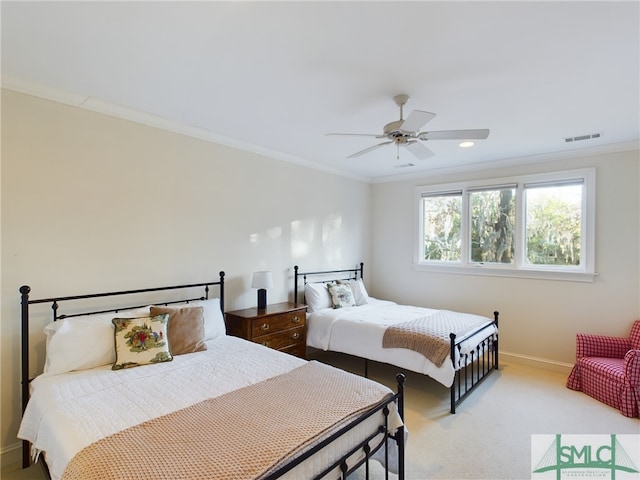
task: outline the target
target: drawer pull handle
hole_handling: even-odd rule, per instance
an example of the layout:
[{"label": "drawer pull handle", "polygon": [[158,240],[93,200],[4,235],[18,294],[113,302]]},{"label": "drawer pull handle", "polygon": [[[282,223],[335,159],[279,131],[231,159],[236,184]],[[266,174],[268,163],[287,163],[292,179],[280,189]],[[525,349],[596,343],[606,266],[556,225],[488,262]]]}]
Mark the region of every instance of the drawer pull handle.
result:
[{"label": "drawer pull handle", "polygon": [[297,340],[298,339],[300,338],[300,334],[299,332],[295,332],[294,334],[293,332],[292,338]]},{"label": "drawer pull handle", "polygon": [[294,322],[292,323],[298,323],[300,322],[300,318],[298,316],[294,316],[292,321]]},{"label": "drawer pull handle", "polygon": [[269,330],[269,324],[266,323],[261,325],[261,330],[265,331]]},{"label": "drawer pull handle", "polygon": [[263,341],[262,344],[263,346],[268,347],[269,347],[269,342],[267,341]]}]

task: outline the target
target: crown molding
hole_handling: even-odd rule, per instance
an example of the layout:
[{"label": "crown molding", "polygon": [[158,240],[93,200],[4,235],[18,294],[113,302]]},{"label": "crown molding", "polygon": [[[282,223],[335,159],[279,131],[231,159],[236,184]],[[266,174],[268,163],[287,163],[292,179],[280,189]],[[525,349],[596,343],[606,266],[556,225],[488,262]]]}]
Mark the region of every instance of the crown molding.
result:
[{"label": "crown molding", "polygon": [[90,97],[71,93],[33,82],[19,79],[3,74],[0,78],[2,88],[24,94],[67,105],[101,114],[110,116],[209,142],[234,148],[240,150],[302,166],[308,168],[370,184],[372,179],[334,168],[326,167],[310,161],[272,149],[251,144],[217,134],[205,129],[188,125],[159,116]]},{"label": "crown molding", "polygon": [[424,175],[437,176],[442,176],[489,170],[530,164],[534,164],[592,156],[636,150],[640,149],[640,141],[604,145],[595,147],[591,147],[568,151],[563,151],[520,157],[504,159],[494,161],[440,168],[408,174],[389,176],[372,179],[370,183],[385,183],[409,180],[426,177]]}]

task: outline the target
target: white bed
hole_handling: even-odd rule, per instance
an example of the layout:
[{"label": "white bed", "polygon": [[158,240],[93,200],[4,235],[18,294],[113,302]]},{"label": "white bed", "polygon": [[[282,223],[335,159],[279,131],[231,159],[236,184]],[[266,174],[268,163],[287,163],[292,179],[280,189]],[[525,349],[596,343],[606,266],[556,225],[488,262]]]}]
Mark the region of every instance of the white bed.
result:
[{"label": "white bed", "polygon": [[[359,306],[336,309],[332,308],[325,308],[311,312],[307,317],[308,328],[307,337],[307,345],[321,350],[340,352],[384,363],[390,364],[429,376],[447,387],[452,387],[455,375],[454,362],[446,361],[439,368],[419,352],[404,348],[382,348],[384,332],[390,326],[417,319],[430,317],[442,311],[427,308],[403,305],[388,301],[368,297],[368,303]],[[486,336],[483,332],[470,337],[460,344],[460,349],[456,349],[457,358],[474,350],[482,338]],[[470,314],[459,314],[467,317],[470,323],[478,327],[492,324],[492,319]],[[493,333],[498,331],[492,326]]]},{"label": "white bed", "polygon": [[[308,306],[307,325],[307,346],[321,350],[339,352],[396,366],[429,376],[451,390],[451,412],[455,414],[455,407],[493,370],[498,368],[498,312],[494,312],[494,318],[460,312],[405,305],[368,296],[363,279],[363,263],[358,268],[302,272],[295,266],[294,298],[300,302],[299,294],[304,293],[304,301]],[[421,326],[419,337],[413,332],[413,345],[428,342],[439,342],[441,347],[439,361],[424,355],[425,348],[396,347],[397,343],[388,342],[390,330]],[[447,356],[446,361],[441,357],[444,352]]]},{"label": "white bed", "polygon": [[[205,318],[204,351],[174,355],[172,360],[113,371],[114,354],[103,337],[114,314],[81,315],[76,318],[62,318],[46,327],[48,350],[45,371],[30,382],[30,397],[25,409],[18,436],[31,444],[32,458],[44,455],[52,480],[65,479],[65,471],[74,457],[99,442],[149,422],[190,408],[203,402],[218,399],[283,378],[304,368],[314,367],[325,374],[345,376],[346,372],[295,357],[226,334],[218,298],[189,304],[205,305],[204,311],[214,315]],[[371,437],[370,445],[385,445],[379,426],[386,423],[388,436],[398,438],[393,433],[402,431],[401,405],[386,417],[382,408],[374,410],[368,406],[333,425],[320,436],[313,437],[257,476],[232,478],[267,478],[275,472],[277,478],[292,479],[307,478],[331,468],[335,475],[360,463],[365,457],[362,448],[356,448],[364,438]],[[395,405],[401,398],[386,387],[373,382],[364,386],[382,395],[377,403]],[[151,468],[141,472],[136,478],[172,478],[172,472],[156,472]],[[281,474],[277,470],[317,447],[318,452]],[[321,447],[320,442],[343,427],[347,430],[343,436]],[[273,408],[280,410],[286,403],[287,393],[282,392],[282,402],[273,402]],[[130,315],[125,312],[116,316],[139,316],[149,308],[135,309]],[[331,405],[332,392],[327,391],[326,398],[319,399],[319,404]],[[248,412],[234,412],[238,419],[251,418]],[[220,454],[231,455],[222,438]],[[29,301],[23,292],[23,306],[43,301]],[[238,456],[229,457],[242,464],[244,460],[240,451]],[[295,405],[299,409],[315,409],[314,405]],[[212,448],[218,440],[214,439],[202,451]],[[216,420],[222,424],[231,421],[226,417]],[[148,454],[156,457],[164,453],[155,451]],[[402,456],[398,465],[403,476]],[[79,347],[65,355],[74,344]],[[346,426],[357,419],[357,425]],[[364,412],[372,412],[364,419]]]}]

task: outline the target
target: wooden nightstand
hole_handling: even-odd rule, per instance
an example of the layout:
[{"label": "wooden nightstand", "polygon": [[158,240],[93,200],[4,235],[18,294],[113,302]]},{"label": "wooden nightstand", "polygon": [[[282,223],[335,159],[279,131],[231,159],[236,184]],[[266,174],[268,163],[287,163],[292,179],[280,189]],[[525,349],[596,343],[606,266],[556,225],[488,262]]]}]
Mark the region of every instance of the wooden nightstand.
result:
[{"label": "wooden nightstand", "polygon": [[228,334],[246,339],[266,346],[281,351],[303,358],[306,356],[306,305],[297,303],[284,302],[270,305],[265,309],[258,310],[256,307],[228,312],[225,313],[225,320]]}]

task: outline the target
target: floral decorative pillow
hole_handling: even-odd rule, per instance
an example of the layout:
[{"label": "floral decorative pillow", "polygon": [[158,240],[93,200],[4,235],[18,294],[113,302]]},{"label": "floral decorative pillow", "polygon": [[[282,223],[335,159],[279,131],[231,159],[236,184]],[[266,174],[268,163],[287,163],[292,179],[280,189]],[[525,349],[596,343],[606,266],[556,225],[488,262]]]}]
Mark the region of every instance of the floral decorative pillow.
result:
[{"label": "floral decorative pillow", "polygon": [[354,299],[356,306],[360,306],[368,303],[368,294],[366,290],[362,279],[352,280],[338,280],[338,283],[349,285],[351,289]]},{"label": "floral decorative pillow", "polygon": [[334,308],[340,308],[356,306],[356,305],[352,291],[348,284],[331,283],[327,285],[331,298],[332,303]]},{"label": "floral decorative pillow", "polygon": [[136,318],[113,318],[116,356],[112,369],[115,370],[149,364],[171,361],[173,357],[171,353],[167,334],[169,319],[169,314],[165,313],[159,315]]}]

